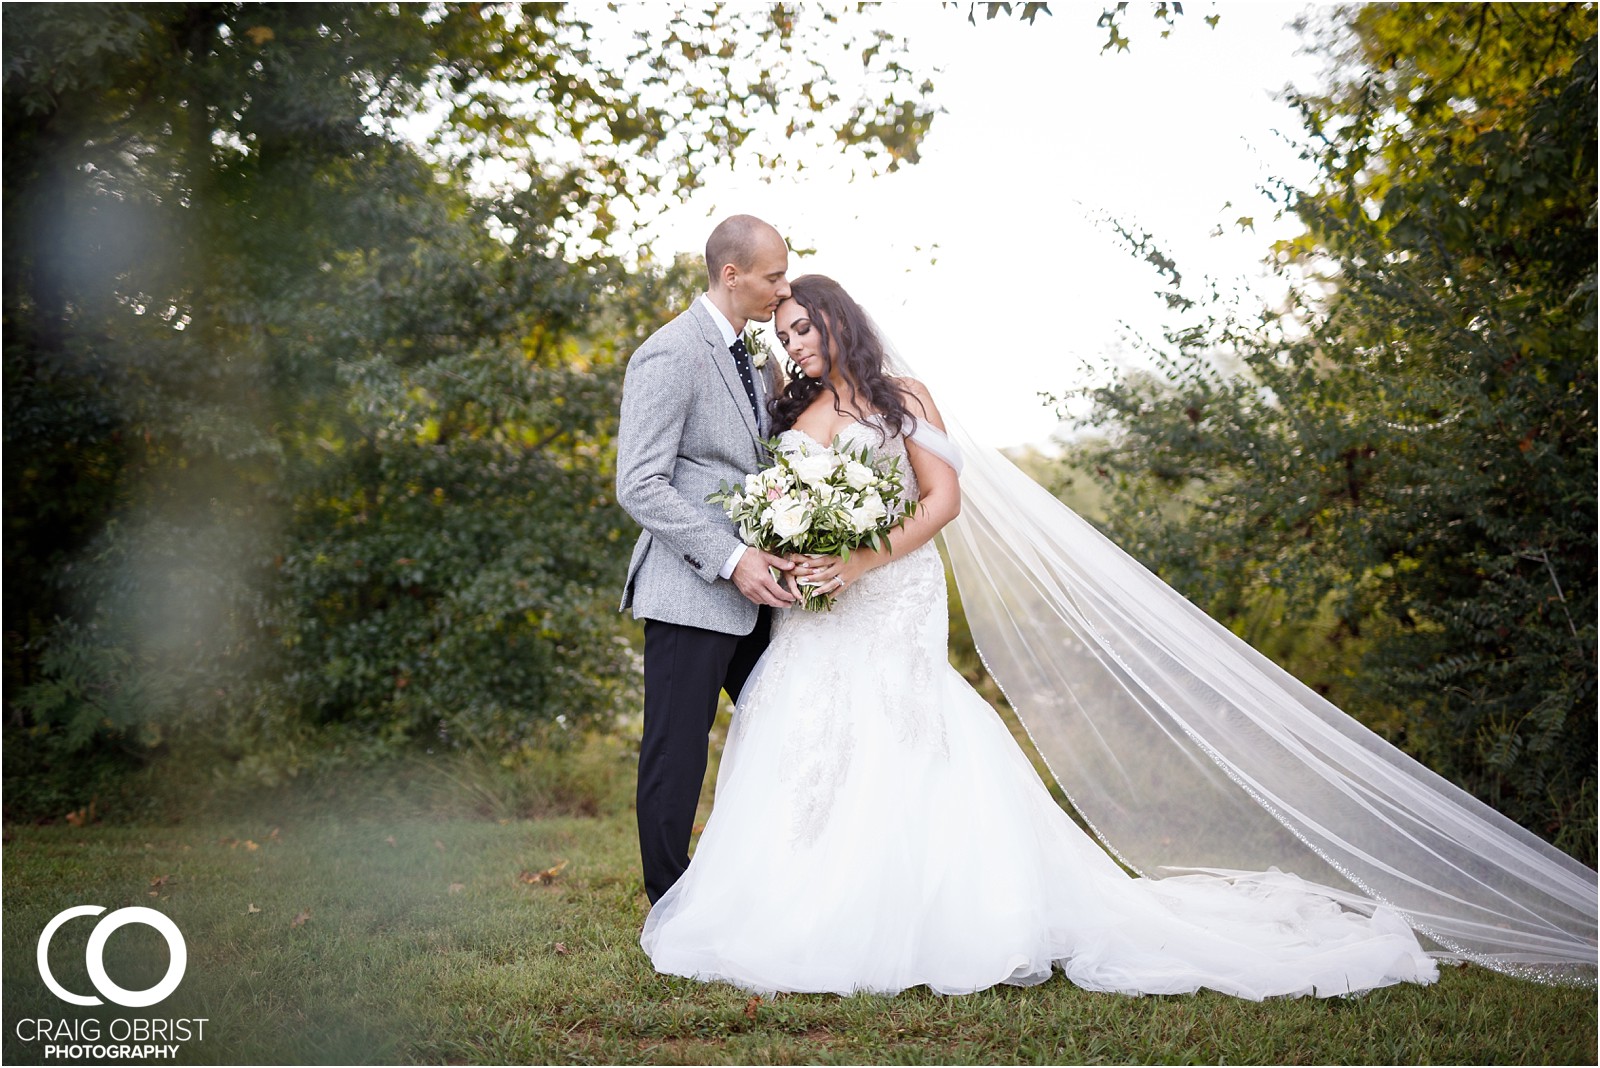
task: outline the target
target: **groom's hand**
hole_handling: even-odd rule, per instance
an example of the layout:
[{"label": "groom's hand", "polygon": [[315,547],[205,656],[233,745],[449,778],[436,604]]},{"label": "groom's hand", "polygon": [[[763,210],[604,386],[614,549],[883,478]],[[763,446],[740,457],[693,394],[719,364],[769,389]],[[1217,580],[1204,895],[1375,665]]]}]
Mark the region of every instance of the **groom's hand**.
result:
[{"label": "groom's hand", "polygon": [[755,604],[776,607],[784,607],[795,602],[795,597],[772,577],[769,568],[776,568],[782,571],[790,571],[794,565],[788,560],[751,547],[746,549],[735,566],[731,579],[742,594]]}]

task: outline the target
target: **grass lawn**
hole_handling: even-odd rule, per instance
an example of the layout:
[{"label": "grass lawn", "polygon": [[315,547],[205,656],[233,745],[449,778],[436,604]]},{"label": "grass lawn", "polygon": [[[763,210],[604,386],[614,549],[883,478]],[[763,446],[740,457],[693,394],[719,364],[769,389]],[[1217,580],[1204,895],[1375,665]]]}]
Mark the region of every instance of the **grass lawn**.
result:
[{"label": "grass lawn", "polygon": [[[116,1010],[124,1016],[205,1019],[204,1039],[181,1044],[177,1063],[798,1063],[1230,1062],[1253,1063],[1595,1063],[1596,1003],[1593,991],[1538,986],[1474,968],[1449,968],[1434,988],[1392,988],[1358,998],[1247,1003],[1219,996],[1129,998],[1082,992],[1059,980],[1031,989],[1001,988],[966,997],[942,997],[918,990],[893,998],[784,995],[756,1003],[741,991],[655,975],[636,944],[646,911],[629,814],[527,820],[457,816],[337,791],[244,816],[216,811],[175,826],[9,827],[4,850],[4,1059],[9,1064],[42,1062],[42,1044],[19,1039],[17,1020],[78,1019],[103,1011],[65,1006],[45,989],[33,960],[40,930],[69,904],[150,905],[170,915],[186,937],[190,958],[184,983],[158,1007]],[[123,927],[107,944],[110,978],[131,990],[149,986],[166,970],[166,947],[152,929]],[[75,920],[52,942],[51,969],[69,991],[90,992],[83,954],[93,921]],[[548,881],[529,881],[565,863]]]}]

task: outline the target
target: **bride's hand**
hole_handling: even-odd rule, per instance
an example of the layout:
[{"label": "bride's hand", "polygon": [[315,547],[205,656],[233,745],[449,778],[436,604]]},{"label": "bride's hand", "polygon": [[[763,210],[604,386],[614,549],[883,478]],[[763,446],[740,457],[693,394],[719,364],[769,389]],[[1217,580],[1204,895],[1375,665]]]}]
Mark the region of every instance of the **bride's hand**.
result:
[{"label": "bride's hand", "polygon": [[834,558],[824,556],[791,552],[784,556],[794,567],[783,578],[785,587],[799,600],[805,598],[801,585],[803,579],[809,586],[812,573],[819,567]]},{"label": "bride's hand", "polygon": [[855,584],[871,567],[871,553],[865,550],[852,551],[848,561],[832,556],[797,555],[792,558],[796,566],[791,574],[795,581],[803,581],[812,585],[820,593],[834,595]]}]

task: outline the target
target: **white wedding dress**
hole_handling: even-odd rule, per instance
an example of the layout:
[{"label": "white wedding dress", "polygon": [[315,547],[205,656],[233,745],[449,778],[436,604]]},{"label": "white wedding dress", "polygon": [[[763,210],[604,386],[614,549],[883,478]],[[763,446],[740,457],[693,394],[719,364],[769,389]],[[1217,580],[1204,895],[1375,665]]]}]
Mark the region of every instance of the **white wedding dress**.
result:
[{"label": "white wedding dress", "polygon": [[[1058,967],[1081,988],[1132,994],[1188,993],[1204,987],[1244,998],[1345,994],[1402,982],[1432,982],[1438,971],[1405,921],[1383,906],[1352,912],[1290,874],[1186,875],[1155,880],[1130,876],[1056,804],[997,714],[948,663],[946,579],[932,542],[863,576],[828,612],[776,612],[771,643],[748,683],[732,721],[717,781],[715,805],[687,872],[651,910],[640,941],[658,971],[765,992],[894,993],[919,984],[949,994],[1046,981]],[[899,457],[913,496],[917,490],[902,438],[881,443],[877,428],[855,423],[845,441]],[[816,445],[792,429],[781,437],[786,449]]]}]

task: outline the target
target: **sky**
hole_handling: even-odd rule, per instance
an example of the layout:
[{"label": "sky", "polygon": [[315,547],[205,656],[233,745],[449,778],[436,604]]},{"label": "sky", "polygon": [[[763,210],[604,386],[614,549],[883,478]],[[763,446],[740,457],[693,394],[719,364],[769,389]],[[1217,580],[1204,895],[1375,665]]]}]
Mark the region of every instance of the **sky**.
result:
[{"label": "sky", "polygon": [[[1155,292],[1165,283],[1123,248],[1103,220],[1110,216],[1152,233],[1189,279],[1203,275],[1245,283],[1269,301],[1276,291],[1262,263],[1273,240],[1298,232],[1292,218],[1273,222],[1274,207],[1258,189],[1270,175],[1305,181],[1312,173],[1290,142],[1300,134],[1297,116],[1280,94],[1285,84],[1317,85],[1324,61],[1304,54],[1290,22],[1307,9],[1298,3],[1189,4],[1170,35],[1137,3],[1124,16],[1130,51],[1101,53],[1107,35],[1094,24],[1099,6],[1058,4],[1031,27],[1014,18],[969,25],[963,14],[931,3],[890,3],[881,10],[888,27],[909,40],[911,59],[936,69],[934,102],[942,109],[924,141],[921,162],[878,177],[854,176],[846,159],[811,159],[804,171],[768,176],[736,169],[709,173],[700,192],[656,218],[649,230],[658,256],[700,251],[714,221],[739,211],[765,218],[812,255],[791,258],[791,276],[817,271],[836,278],[863,304],[934,392],[935,401],[991,446],[1043,444],[1057,431],[1057,418],[1037,397],[1102,381],[1112,363],[1138,362],[1130,336],[1157,337],[1166,312]],[[1202,21],[1208,13],[1222,16],[1214,30]]]}]

